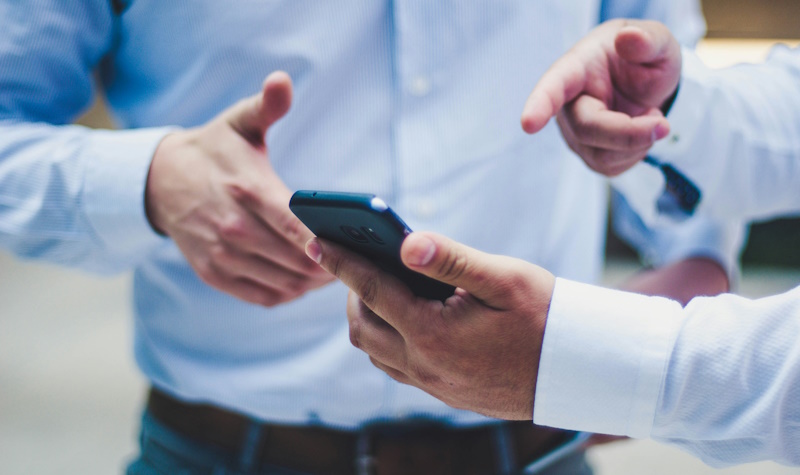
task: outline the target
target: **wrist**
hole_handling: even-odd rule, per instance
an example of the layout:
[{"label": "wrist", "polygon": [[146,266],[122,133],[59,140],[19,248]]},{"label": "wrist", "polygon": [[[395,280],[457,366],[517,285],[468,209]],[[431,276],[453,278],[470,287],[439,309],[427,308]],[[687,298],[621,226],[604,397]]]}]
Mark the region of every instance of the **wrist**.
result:
[{"label": "wrist", "polygon": [[145,196],[144,203],[146,216],[150,225],[155,232],[163,236],[167,236],[163,209],[159,205],[163,202],[161,190],[162,178],[166,172],[166,164],[170,162],[170,157],[174,156],[176,150],[180,148],[182,141],[180,137],[181,132],[176,132],[167,135],[163,138],[156,148],[152,158],[148,172],[145,188]]}]

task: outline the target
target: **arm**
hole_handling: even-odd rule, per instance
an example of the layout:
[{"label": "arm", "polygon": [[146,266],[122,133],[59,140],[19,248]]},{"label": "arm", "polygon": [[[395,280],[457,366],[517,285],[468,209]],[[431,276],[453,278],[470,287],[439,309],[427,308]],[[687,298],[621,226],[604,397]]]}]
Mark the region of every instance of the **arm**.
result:
[{"label": "arm", "polygon": [[150,228],[143,209],[143,193],[150,157],[167,130],[157,129],[120,132],[92,131],[82,127],[68,125],[89,103],[93,95],[91,72],[111,45],[113,20],[108,1],[68,2],[39,1],[34,5],[16,2],[4,4],[0,9],[0,27],[4,33],[0,38],[0,98],[0,245],[23,257],[41,259],[103,272],[119,271],[133,265],[162,241]]},{"label": "arm", "polygon": [[[649,437],[679,446],[715,466],[770,459],[785,464],[800,464],[800,456],[796,449],[800,434],[796,421],[800,411],[800,350],[796,343],[800,337],[800,288],[779,296],[754,301],[731,295],[695,299],[684,309],[675,301],[603,289],[558,279],[551,303],[539,369],[534,422],[546,425],[638,437]],[[575,356],[574,347],[583,349]],[[580,394],[593,394],[590,399]]]},{"label": "arm", "polygon": [[646,268],[624,283],[620,288],[642,294],[663,296],[674,299],[685,305],[694,297],[700,295],[714,295],[728,291],[738,272],[738,257],[745,235],[745,228],[738,221],[723,221],[710,216],[694,216],[681,222],[666,221],[649,226],[632,210],[623,196],[617,192],[611,196],[614,211],[612,224],[618,236],[624,239],[638,251]]},{"label": "arm", "polygon": [[485,254],[431,233],[411,233],[402,244],[401,257],[409,268],[458,287],[455,295],[444,302],[415,298],[404,285],[357,255],[329,242],[314,240],[307,245],[307,254],[353,289],[347,302],[351,342],[369,354],[373,363],[396,380],[422,389],[452,406],[506,419],[533,419],[534,423],[569,429],[637,437],[649,437],[679,445],[712,464],[719,465],[768,459],[800,465],[797,443],[800,438],[800,308],[800,288],[783,295],[755,301],[729,295],[695,299],[684,309],[678,301],[607,289],[554,278],[548,271],[520,260]]},{"label": "arm", "polygon": [[271,167],[265,139],[268,128],[289,110],[292,98],[291,80],[282,72],[267,77],[261,92],[228,108],[205,125],[190,130],[146,129],[131,131],[95,131],[67,124],[87,105],[92,95],[92,70],[111,48],[114,21],[108,1],[64,2],[39,0],[35,6],[17,2],[0,6],[0,26],[5,33],[0,40],[0,199],[0,245],[24,257],[35,258],[102,272],[126,270],[140,263],[165,241],[154,228],[172,239],[201,278],[214,287],[248,301],[264,305],[279,305],[331,280],[303,254],[303,245],[312,234],[292,215],[287,206],[291,194]]},{"label": "arm", "polygon": [[[650,269],[643,271],[626,284],[630,289],[645,293],[673,297],[685,302],[697,295],[713,295],[729,289],[728,274],[735,273],[743,229],[740,224],[733,224],[703,217],[684,223],[662,223],[646,226],[639,217],[632,213],[627,203],[615,198],[613,205],[617,233],[637,250]],[[605,0],[601,5],[600,21],[618,18],[634,18],[658,21],[663,24],[686,46],[694,46],[706,30],[699,2],[695,0],[651,1]],[[613,87],[602,87],[595,91],[598,98],[605,98],[609,103],[622,104],[632,113],[645,113],[640,123],[632,122],[634,127],[645,127],[649,136],[637,148],[651,145],[652,132],[665,134],[669,126],[658,109],[674,90],[674,85],[669,83],[650,83],[644,85],[645,90],[656,93],[639,104],[631,103],[624,89],[628,86],[640,85],[647,72],[646,67],[640,77],[630,77],[630,83],[618,81],[624,90],[614,92]],[[613,59],[606,59],[606,63],[596,62],[594,55],[605,56],[607,46],[595,42],[589,46],[589,54],[576,48],[570,53],[579,58],[576,62],[582,74],[596,74],[606,68],[614,69]],[[588,147],[580,147],[571,139],[581,128],[567,122],[570,114],[559,115],[559,124],[572,149],[577,152],[594,152]],[[604,123],[628,125],[622,117],[607,115],[602,118]],[[595,169],[602,164],[602,156],[586,162]],[[607,27],[621,28],[623,21],[616,21],[597,30]],[[666,43],[667,48],[679,53],[679,46]],[[584,88],[594,88],[598,82],[595,78],[594,86],[587,81],[583,84]],[[585,107],[594,110],[600,103],[586,103]],[[656,66],[670,66],[666,60],[663,65]]]}]

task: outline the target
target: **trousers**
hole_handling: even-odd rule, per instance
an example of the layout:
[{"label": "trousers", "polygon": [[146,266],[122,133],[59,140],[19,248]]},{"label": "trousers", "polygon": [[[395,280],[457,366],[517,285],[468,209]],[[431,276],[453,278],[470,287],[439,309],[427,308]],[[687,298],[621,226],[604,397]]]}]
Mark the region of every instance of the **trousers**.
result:
[{"label": "trousers", "polygon": [[[140,444],[140,453],[127,467],[126,475],[291,475],[319,475],[293,470],[288,468],[254,463],[252,454],[258,441],[255,437],[243,446],[239,453],[231,453],[203,443],[199,443],[165,426],[145,411],[141,421]],[[580,450],[569,455],[539,472],[543,475],[592,475],[593,471],[587,462],[584,451]],[[420,474],[417,467],[413,475],[432,475],[438,471]],[[355,460],[353,475],[372,472],[358,472]],[[381,475],[379,470],[374,475]]]}]

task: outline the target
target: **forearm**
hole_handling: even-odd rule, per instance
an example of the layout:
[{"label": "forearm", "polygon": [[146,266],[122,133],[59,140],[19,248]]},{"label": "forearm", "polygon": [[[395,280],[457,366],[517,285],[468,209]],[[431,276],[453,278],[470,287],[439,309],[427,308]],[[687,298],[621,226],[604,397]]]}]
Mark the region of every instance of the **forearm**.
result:
[{"label": "forearm", "polygon": [[648,295],[664,296],[675,300],[684,305],[694,297],[701,295],[716,295],[730,290],[732,281],[738,273],[738,258],[745,234],[745,228],[740,222],[715,219],[709,216],[695,216],[680,223],[670,222],[659,223],[648,227],[632,210],[619,194],[614,195],[614,228],[618,235],[634,247],[640,254],[648,269],[641,271],[622,285],[621,289]]},{"label": "forearm", "polygon": [[643,270],[620,286],[620,289],[647,295],[666,297],[677,301],[685,305],[696,296],[711,296],[727,292],[730,286],[727,273],[719,263],[712,259],[703,257],[691,258],[692,257],[659,268]]},{"label": "forearm", "polygon": [[113,47],[116,23],[109,1],[93,0],[66,2],[51,0],[36,0],[29,2],[4,2],[0,19],[0,119],[0,246],[25,258],[39,259],[106,273],[127,269],[139,262],[161,240],[150,228],[144,214],[144,189],[148,170],[155,148],[166,133],[167,129],[146,129],[126,131],[104,131],[69,125],[89,104],[93,97],[93,71]]},{"label": "forearm", "polygon": [[719,466],[769,459],[786,464],[800,465],[800,425],[796,424],[800,416],[800,321],[800,287],[781,295],[755,300],[732,295],[696,299],[684,309],[684,320],[676,339],[655,416],[652,438],[679,445],[712,465]]},{"label": "forearm", "polygon": [[783,463],[800,464],[800,454],[796,451],[800,437],[797,422],[800,406],[800,288],[779,296],[754,301],[731,295],[695,299],[684,309],[675,301],[590,286],[558,279],[550,306],[538,374],[534,411],[534,423],[563,428],[654,439],[677,445],[715,466],[769,459]]},{"label": "forearm", "polygon": [[55,126],[43,124],[2,122],[0,126],[0,246],[24,258],[39,259],[102,273],[108,273],[128,269],[145,257],[162,240],[150,228],[144,213],[144,190],[149,164],[153,151],[167,130],[163,129],[150,129],[134,131],[96,131],[77,126]]}]

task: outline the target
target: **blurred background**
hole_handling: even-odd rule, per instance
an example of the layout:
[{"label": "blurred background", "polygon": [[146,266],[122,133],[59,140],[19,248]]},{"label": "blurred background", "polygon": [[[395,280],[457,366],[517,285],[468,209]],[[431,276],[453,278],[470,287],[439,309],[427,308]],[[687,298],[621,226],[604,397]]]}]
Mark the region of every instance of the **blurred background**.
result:
[{"label": "blurred background", "polygon": [[[146,385],[132,362],[131,277],[97,278],[37,263],[23,262],[0,252],[0,458],[3,474],[121,474],[127,461],[135,454],[138,423]],[[761,62],[776,41],[796,46],[800,39],[800,3],[796,0],[704,0],[709,30],[707,39],[698,48],[703,59],[714,68],[742,62]],[[800,219],[785,219],[753,225],[743,260],[743,278],[739,292],[752,298],[782,292],[800,284]],[[649,441],[628,441],[591,449],[590,454],[599,475],[622,474],[750,474],[769,475],[800,474],[800,470],[764,462],[716,471],[676,449]],[[610,233],[605,283],[612,286],[633,274],[639,266],[630,250]],[[80,122],[91,127],[111,127],[100,102]]]}]

